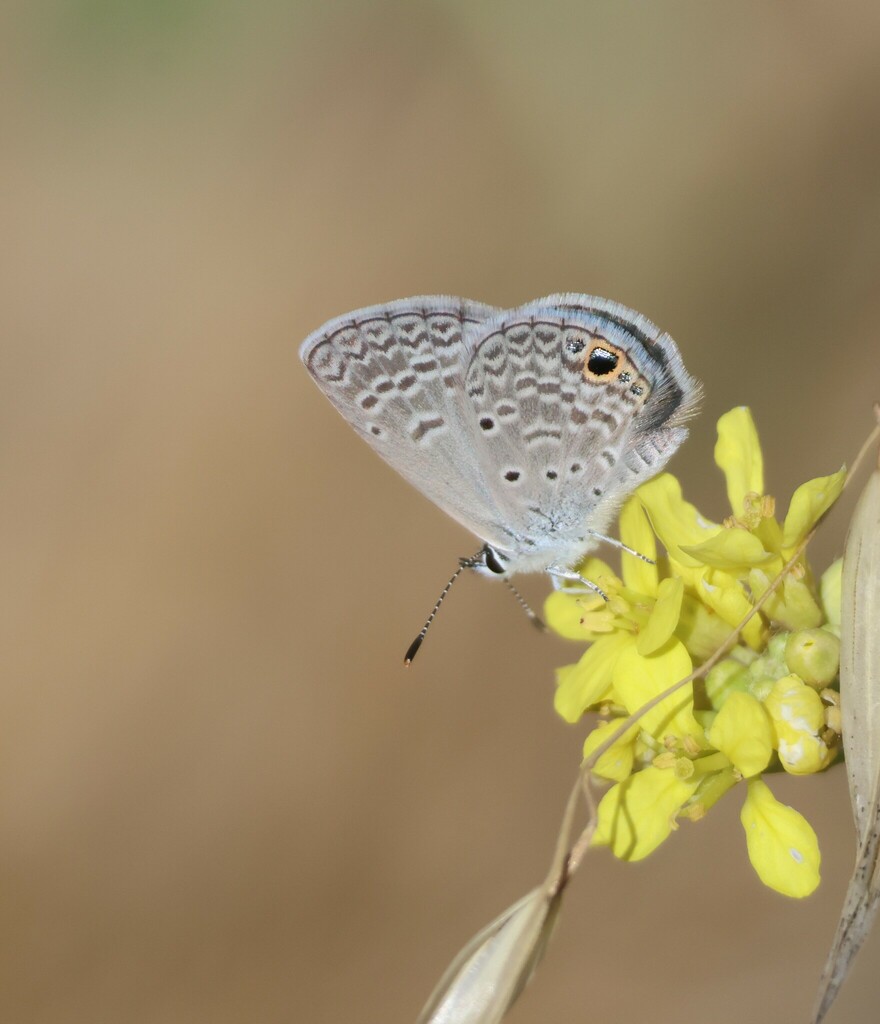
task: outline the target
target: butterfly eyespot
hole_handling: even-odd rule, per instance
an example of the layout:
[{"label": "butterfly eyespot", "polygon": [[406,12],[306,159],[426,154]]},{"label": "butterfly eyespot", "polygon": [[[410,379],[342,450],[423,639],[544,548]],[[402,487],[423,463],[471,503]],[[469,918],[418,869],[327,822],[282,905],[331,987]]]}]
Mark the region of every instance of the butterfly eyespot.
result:
[{"label": "butterfly eyespot", "polygon": [[574,474],[581,471],[582,467],[580,463],[574,462],[570,467],[570,472]]},{"label": "butterfly eyespot", "polygon": [[638,385],[633,385],[630,390],[633,395],[640,396],[643,392],[643,388]]},{"label": "butterfly eyespot", "polygon": [[619,379],[622,383],[628,383],[632,380],[631,375],[628,371],[625,371],[620,374]]},{"label": "butterfly eyespot", "polygon": [[613,372],[617,365],[619,360],[617,355],[607,349],[597,346],[590,352],[586,365],[589,372],[597,376],[603,376]]},{"label": "butterfly eyespot", "polygon": [[479,421],[479,425],[484,431],[488,431],[492,429],[495,425],[493,419],[489,417],[482,417]]},{"label": "butterfly eyespot", "polygon": [[507,481],[512,482],[516,482],[520,477],[520,472],[515,470],[509,470],[504,473],[504,477]]},{"label": "butterfly eyespot", "polygon": [[375,425],[371,427],[371,433],[375,436],[381,436],[382,432],[380,428]]},{"label": "butterfly eyespot", "polygon": [[566,342],[566,350],[571,353],[579,353],[584,349],[585,345],[584,341],[577,339],[571,339]]},{"label": "butterfly eyespot", "polygon": [[601,497],[602,493],[603,493],[601,488],[597,487],[596,486],[593,490],[593,492],[594,496],[599,497]]},{"label": "butterfly eyespot", "polygon": [[546,470],[546,477],[551,480],[556,480],[558,475],[556,470]]}]

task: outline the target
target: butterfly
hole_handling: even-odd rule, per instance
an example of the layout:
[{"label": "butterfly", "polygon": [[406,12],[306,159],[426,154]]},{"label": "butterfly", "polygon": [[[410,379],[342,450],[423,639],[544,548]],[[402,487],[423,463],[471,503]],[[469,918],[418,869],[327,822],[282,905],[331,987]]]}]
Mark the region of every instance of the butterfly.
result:
[{"label": "butterfly", "polygon": [[349,423],[401,475],[484,543],[476,555],[463,559],[410,653],[414,652],[453,581],[464,568],[505,579],[522,572],[547,572],[557,586],[572,583],[602,593],[576,570],[586,553],[603,540],[616,543],[605,535],[623,500],[640,484],[659,472],[688,435],[685,424],[699,403],[700,385],[688,374],[673,340],[640,314],[617,303],[590,295],[556,294],[507,310],[452,296],[422,296],[364,308],[330,320],[304,340],[299,355],[318,386]]}]

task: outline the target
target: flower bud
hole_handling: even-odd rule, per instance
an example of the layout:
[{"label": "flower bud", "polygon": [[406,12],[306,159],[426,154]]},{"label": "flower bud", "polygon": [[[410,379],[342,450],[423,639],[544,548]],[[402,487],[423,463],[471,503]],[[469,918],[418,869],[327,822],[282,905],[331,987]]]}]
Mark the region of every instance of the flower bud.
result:
[{"label": "flower bud", "polygon": [[776,747],[782,767],[791,774],[800,775],[813,773],[828,767],[836,753],[829,749],[819,734],[825,723],[824,706],[816,690],[806,684],[797,675],[790,675],[777,681],[765,700],[764,705],[772,720],[777,740]]},{"label": "flower bud", "polygon": [[740,661],[733,658],[729,658],[722,661],[711,669],[704,681],[706,694],[712,706],[712,711],[695,711],[695,716],[703,716],[699,719],[704,728],[708,728],[714,719],[716,713],[732,693],[739,692],[747,688],[750,678],[747,667]]},{"label": "flower bud", "polygon": [[837,677],[839,669],[840,640],[834,635],[821,627],[796,631],[789,636],[785,648],[785,659],[789,670],[811,685],[820,688],[830,683]]}]

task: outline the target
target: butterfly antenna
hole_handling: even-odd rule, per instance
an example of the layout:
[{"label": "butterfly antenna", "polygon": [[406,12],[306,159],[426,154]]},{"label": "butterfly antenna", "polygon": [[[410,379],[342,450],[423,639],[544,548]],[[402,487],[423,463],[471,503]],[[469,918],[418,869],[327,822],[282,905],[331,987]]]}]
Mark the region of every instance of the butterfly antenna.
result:
[{"label": "butterfly antenna", "polygon": [[421,631],[410,645],[405,655],[404,662],[405,666],[409,667],[414,659],[440,607],[455,581],[468,566],[463,559],[463,564],[460,564],[449,580],[439,596]]},{"label": "butterfly antenna", "polygon": [[514,596],[527,616],[535,627],[542,632],[547,632],[547,627],[543,620],[539,617],[529,605],[520,593],[506,578],[504,582],[508,589]]}]

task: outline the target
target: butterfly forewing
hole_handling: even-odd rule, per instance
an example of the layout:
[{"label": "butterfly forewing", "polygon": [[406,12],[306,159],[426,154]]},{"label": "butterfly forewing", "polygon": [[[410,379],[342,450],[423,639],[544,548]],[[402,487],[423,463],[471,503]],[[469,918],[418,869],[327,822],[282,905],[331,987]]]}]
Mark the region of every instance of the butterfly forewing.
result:
[{"label": "butterfly forewing", "polygon": [[460,298],[425,296],[364,309],[330,321],[307,338],[299,352],[314,380],[342,415],[392,467],[449,514],[479,536],[489,540],[499,516],[492,500],[481,464],[474,457],[472,410],[465,394],[464,379],[480,324],[499,312],[492,307]]}]

